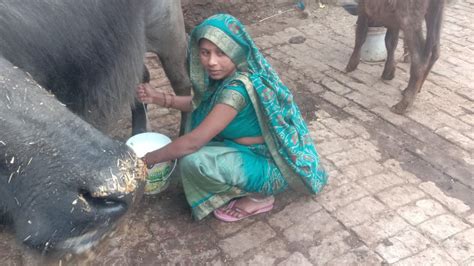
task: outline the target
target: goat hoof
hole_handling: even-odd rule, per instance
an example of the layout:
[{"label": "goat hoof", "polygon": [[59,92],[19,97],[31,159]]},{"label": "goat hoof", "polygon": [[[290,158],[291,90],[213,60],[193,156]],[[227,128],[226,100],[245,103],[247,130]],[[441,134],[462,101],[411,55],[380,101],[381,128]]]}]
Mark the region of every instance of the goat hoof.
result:
[{"label": "goat hoof", "polygon": [[399,115],[403,115],[406,111],[407,107],[408,109],[408,104],[406,103],[403,100],[396,104],[397,105],[392,106],[390,110],[394,113]]},{"label": "goat hoof", "polygon": [[351,72],[355,70],[357,66],[354,66],[350,64],[348,64],[345,69],[346,73],[347,73]]},{"label": "goat hoof", "polygon": [[384,72],[382,75],[382,79],[385,80],[392,80],[395,76],[394,72],[392,71],[390,72]]},{"label": "goat hoof", "polygon": [[417,94],[412,92],[411,91],[409,88],[405,88],[401,93],[404,98],[406,97],[410,97],[408,96],[406,95],[412,95],[411,97],[415,97],[414,96],[412,96]]}]

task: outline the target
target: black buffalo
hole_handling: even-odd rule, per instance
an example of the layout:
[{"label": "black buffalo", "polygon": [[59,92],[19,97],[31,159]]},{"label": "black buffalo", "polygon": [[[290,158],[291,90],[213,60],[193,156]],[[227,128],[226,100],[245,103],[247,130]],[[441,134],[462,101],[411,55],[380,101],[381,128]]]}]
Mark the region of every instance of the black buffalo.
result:
[{"label": "black buffalo", "polygon": [[28,246],[45,251],[80,252],[93,245],[111,229],[140,196],[144,175],[142,163],[132,155],[123,143],[112,140],[95,128],[114,120],[114,116],[126,103],[133,107],[135,87],[142,77],[144,52],[148,50],[158,54],[174,89],[179,94],[188,94],[189,82],[185,69],[185,54],[186,48],[184,26],[180,2],[175,0],[115,0],[111,1],[93,0],[24,0],[20,1],[0,0],[0,219],[11,225],[18,240]]}]

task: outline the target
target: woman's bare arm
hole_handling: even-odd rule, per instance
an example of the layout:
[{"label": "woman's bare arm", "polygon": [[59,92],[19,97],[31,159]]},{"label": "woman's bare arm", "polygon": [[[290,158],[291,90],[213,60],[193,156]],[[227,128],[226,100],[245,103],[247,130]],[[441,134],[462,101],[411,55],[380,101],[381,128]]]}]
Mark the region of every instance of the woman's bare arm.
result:
[{"label": "woman's bare arm", "polygon": [[171,95],[167,97],[171,97],[170,104],[169,108],[173,108],[183,112],[191,112],[192,110],[192,96],[179,96]]},{"label": "woman's bare arm", "polygon": [[156,91],[153,89],[149,83],[143,83],[138,85],[136,89],[137,95],[138,100],[143,103],[150,104],[157,104],[164,107],[176,109],[183,112],[188,112],[192,111],[192,96],[178,96]]},{"label": "woman's bare arm", "polygon": [[144,159],[148,165],[150,165],[179,158],[196,151],[209,142],[226,127],[234,119],[238,112],[233,108],[224,104],[217,104],[197,128],[186,134],[178,138],[169,144],[162,148],[146,154]]}]

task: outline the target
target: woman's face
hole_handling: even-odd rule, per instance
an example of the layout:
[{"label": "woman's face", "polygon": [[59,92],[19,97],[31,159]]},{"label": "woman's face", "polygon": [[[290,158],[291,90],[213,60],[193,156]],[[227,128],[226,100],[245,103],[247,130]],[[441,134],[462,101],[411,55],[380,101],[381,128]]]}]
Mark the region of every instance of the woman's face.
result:
[{"label": "woman's face", "polygon": [[201,39],[199,43],[200,51],[200,61],[210,77],[215,80],[220,80],[225,78],[232,74],[236,69],[235,65],[227,55],[218,48],[215,44],[210,41],[206,39]]}]

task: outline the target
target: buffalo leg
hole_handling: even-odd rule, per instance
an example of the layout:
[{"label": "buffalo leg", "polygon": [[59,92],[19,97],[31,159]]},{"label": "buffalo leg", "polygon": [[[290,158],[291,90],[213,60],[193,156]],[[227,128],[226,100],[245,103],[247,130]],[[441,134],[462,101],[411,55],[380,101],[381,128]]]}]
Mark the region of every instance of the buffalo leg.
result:
[{"label": "buffalo leg", "polygon": [[[172,88],[175,93],[180,96],[190,95],[191,91],[191,84],[187,69],[186,57],[187,45],[187,38],[185,30],[183,14],[181,7],[181,1],[173,0],[154,0],[148,15],[149,20],[146,28],[147,46],[147,50],[152,52],[158,55],[164,71],[170,82]],[[165,8],[170,10],[164,16],[162,9]],[[160,17],[159,23],[153,18]]]},{"label": "buffalo leg", "polygon": [[368,16],[362,14],[358,16],[356,27],[355,46],[349,61],[346,67],[346,72],[350,72],[354,71],[357,67],[360,61],[360,58],[361,48],[365,41],[367,36],[368,28]]},{"label": "buffalo leg", "polygon": [[[141,103],[136,100],[135,101],[134,105],[131,110],[132,114],[132,135],[134,135],[148,131],[147,130],[147,122],[146,109],[146,105]],[[142,83],[149,83],[150,81],[150,74],[146,66],[144,65],[143,77],[142,78]]]},{"label": "buffalo leg", "polygon": [[394,78],[395,74],[396,64],[395,59],[395,55],[394,57],[396,46],[397,48],[399,33],[399,29],[390,27],[387,31],[385,38],[385,43],[387,51],[387,60],[385,64],[384,70],[382,75],[382,79],[387,80],[391,80]]},{"label": "buffalo leg", "polygon": [[[147,44],[148,50],[156,53],[159,57],[164,70],[176,95],[183,96],[191,94],[191,84],[186,67],[186,57],[187,43],[183,16],[180,1],[172,0],[167,1],[153,1],[154,5],[149,9],[150,13],[148,17],[151,18],[162,16],[160,23],[154,23],[152,19],[147,26],[146,35],[148,40]],[[184,131],[185,120],[188,114],[181,112],[181,119],[180,136]],[[160,13],[163,6],[169,7],[171,11],[164,16]]]},{"label": "buffalo leg", "polygon": [[411,62],[410,71],[410,76],[407,88],[403,91],[403,95],[402,100],[395,105],[391,108],[392,112],[399,114],[403,114],[406,110],[406,109],[412,105],[417,94],[422,85],[425,72],[427,68],[427,64],[426,60],[423,55],[424,43],[422,31],[421,27],[414,29],[409,27],[405,27],[404,31],[406,39],[407,44],[409,49]]},{"label": "buffalo leg", "polygon": [[[174,60],[167,57],[163,57],[159,55],[160,60],[163,66],[164,71],[169,79],[174,92],[180,96],[185,96],[190,95],[191,87],[188,75],[184,79],[176,76],[176,73],[181,72],[187,73],[186,69],[185,71],[180,71],[176,68],[180,66]],[[186,122],[187,118],[189,114],[184,112],[181,112],[180,130],[179,133],[180,136],[184,134]]]}]

